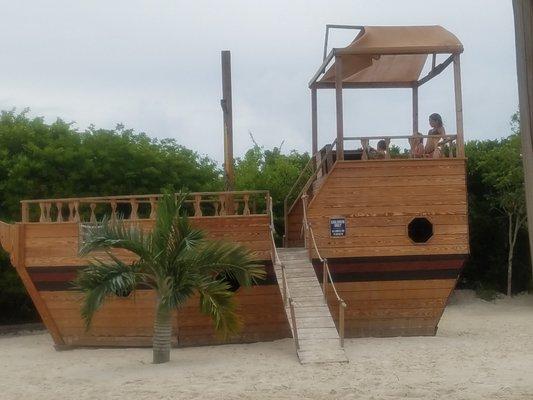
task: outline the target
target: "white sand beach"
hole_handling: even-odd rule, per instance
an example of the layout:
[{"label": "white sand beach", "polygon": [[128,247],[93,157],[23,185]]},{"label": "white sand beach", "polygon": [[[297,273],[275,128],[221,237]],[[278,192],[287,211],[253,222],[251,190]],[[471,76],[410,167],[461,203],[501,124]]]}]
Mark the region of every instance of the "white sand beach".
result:
[{"label": "white sand beach", "polygon": [[252,344],[173,349],[171,362],[164,365],[151,365],[151,349],[84,349],[56,352],[47,333],[30,333],[0,337],[0,400],[111,399],[301,399],[533,399],[533,296],[522,295],[512,299],[501,299],[491,303],[474,298],[469,291],[456,295],[446,310],[436,337],[350,339],[345,343],[349,364],[303,366],[299,364],[291,340]]}]

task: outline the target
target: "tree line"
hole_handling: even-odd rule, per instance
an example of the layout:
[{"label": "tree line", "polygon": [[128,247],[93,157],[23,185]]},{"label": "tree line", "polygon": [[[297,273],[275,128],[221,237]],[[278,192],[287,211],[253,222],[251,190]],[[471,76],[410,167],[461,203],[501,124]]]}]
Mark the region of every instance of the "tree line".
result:
[{"label": "tree line", "polygon": [[[173,139],[155,139],[119,125],[112,129],[99,129],[93,126],[80,132],[71,124],[59,119],[52,123],[46,123],[43,118],[31,118],[27,109],[21,112],[11,111],[0,112],[0,219],[7,221],[20,221],[20,199],[117,195],[159,193],[163,190],[214,191],[224,189],[223,173],[219,165],[213,160],[180,145]],[[525,219],[525,205],[520,147],[518,114],[512,117],[511,134],[504,139],[472,141],[466,144],[471,255],[462,275],[461,286],[475,289],[482,293],[507,292],[509,271],[512,266],[511,287],[514,293],[528,290],[531,280],[531,271]],[[265,149],[252,140],[253,146],[244,156],[235,160],[236,189],[240,190],[269,189],[273,198],[277,232],[283,232],[283,200],[309,159],[309,154],[295,151],[283,153],[280,147]],[[34,308],[14,270],[10,265],[8,256],[4,252],[0,257],[0,324],[30,321],[37,318]]]}]

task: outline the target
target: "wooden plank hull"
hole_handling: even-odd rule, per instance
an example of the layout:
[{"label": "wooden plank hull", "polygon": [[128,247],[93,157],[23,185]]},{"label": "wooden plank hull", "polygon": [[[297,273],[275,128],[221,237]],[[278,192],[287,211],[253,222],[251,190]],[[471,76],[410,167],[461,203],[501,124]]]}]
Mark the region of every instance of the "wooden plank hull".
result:
[{"label": "wooden plank hull", "polygon": [[[335,286],[341,298],[346,302],[345,321],[346,337],[364,337],[415,336],[436,335],[439,321],[450,295],[454,289],[466,258],[462,255],[441,257],[433,256],[336,259],[328,260],[329,266]],[[339,313],[337,300],[330,285],[328,285],[327,294],[328,305],[337,326]],[[318,260],[313,260],[317,277],[322,281],[322,263]]]},{"label": "wooden plank hull", "polygon": [[[53,336],[56,346],[151,346],[156,300],[154,291],[141,287],[134,294],[124,298],[114,297],[109,299],[96,314],[88,331],[80,315],[82,295],[73,285],[72,281],[87,263],[87,258],[78,257],[79,233],[79,224],[71,222],[59,223],[31,223],[14,225],[15,239],[10,246],[19,250],[12,253],[12,259],[45,324]],[[253,251],[259,263],[265,266],[268,277],[258,285],[248,288],[239,288],[235,295],[242,326],[239,335],[223,340],[215,334],[211,320],[199,312],[198,298],[193,298],[173,315],[173,346],[186,346],[229,343],[243,343],[273,340],[292,337],[270,257],[271,247],[268,215],[210,217],[190,218],[193,224],[205,230],[209,238],[241,243]],[[116,255],[126,262],[134,260],[133,254],[117,250]],[[146,229],[151,229],[154,220],[141,220],[136,222]]]},{"label": "wooden plank hull", "polygon": [[[409,159],[354,161],[337,162],[314,194],[307,208],[307,215],[321,256],[327,259],[335,286],[346,304],[345,320],[347,337],[434,335],[449,296],[454,288],[469,251],[465,159]],[[426,242],[417,243],[409,235],[408,225],[416,218],[424,218],[432,224],[432,234]],[[329,222],[333,218],[343,218],[345,222],[345,235],[337,238],[331,235]],[[328,305],[338,325],[338,303],[329,287]],[[309,245],[317,276],[322,279],[322,266],[313,247]],[[289,232],[297,230],[289,226]]]}]

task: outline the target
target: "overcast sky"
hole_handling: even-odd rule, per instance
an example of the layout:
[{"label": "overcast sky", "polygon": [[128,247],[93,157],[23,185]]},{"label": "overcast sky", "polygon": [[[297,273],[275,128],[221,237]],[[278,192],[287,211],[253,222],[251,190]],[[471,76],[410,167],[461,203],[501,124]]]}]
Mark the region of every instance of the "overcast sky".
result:
[{"label": "overcast sky", "polygon": [[[518,108],[512,4],[510,0],[439,0],[265,1],[193,1],[131,0],[81,1],[0,0],[2,56],[0,64],[0,109],[31,107],[32,115],[43,116],[48,122],[60,117],[82,130],[92,123],[99,127],[111,128],[120,123],[155,137],[173,137],[181,144],[222,161],[222,134],[220,50],[229,49],[232,53],[235,142],[235,154],[240,155],[252,145],[247,132],[252,131],[258,143],[269,148],[284,142],[283,149],[310,150],[310,114],[308,81],[321,63],[325,24],[388,25],[441,25],[457,35],[466,48],[462,58],[465,131],[466,139],[496,138],[509,134],[509,117]],[[389,90],[351,90],[345,96],[345,135],[406,134],[410,133],[411,103],[409,89]],[[427,130],[426,116],[433,112],[441,113],[449,132],[455,132],[452,73],[450,69],[420,89],[420,128]],[[335,135],[333,91],[320,91],[319,96],[319,144],[332,141]],[[351,39],[350,35],[334,32],[331,43],[336,47],[345,46]]]}]

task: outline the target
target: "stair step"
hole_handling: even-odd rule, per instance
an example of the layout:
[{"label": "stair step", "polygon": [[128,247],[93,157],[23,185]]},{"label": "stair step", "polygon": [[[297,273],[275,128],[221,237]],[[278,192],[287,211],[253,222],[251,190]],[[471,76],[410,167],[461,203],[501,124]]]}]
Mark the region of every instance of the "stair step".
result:
[{"label": "stair step", "polygon": [[[280,249],[279,254],[281,260],[285,267],[285,276],[294,307],[294,317],[299,340],[299,346],[298,355],[301,363],[347,362],[346,354],[340,346],[340,339],[328,306],[325,302],[321,286],[312,264],[309,260],[309,254],[306,249],[296,248]],[[276,265],[274,269],[276,274],[279,286],[283,291],[282,272],[281,266]],[[291,325],[292,327],[291,312],[291,307],[285,307]]]},{"label": "stair step", "polygon": [[334,339],[339,340],[338,334],[336,328],[302,328],[298,330],[298,335],[300,340],[313,339]]},{"label": "stair step", "polygon": [[335,327],[333,320],[329,317],[310,317],[306,318],[297,318],[296,323],[298,329],[303,328],[324,328]]}]

